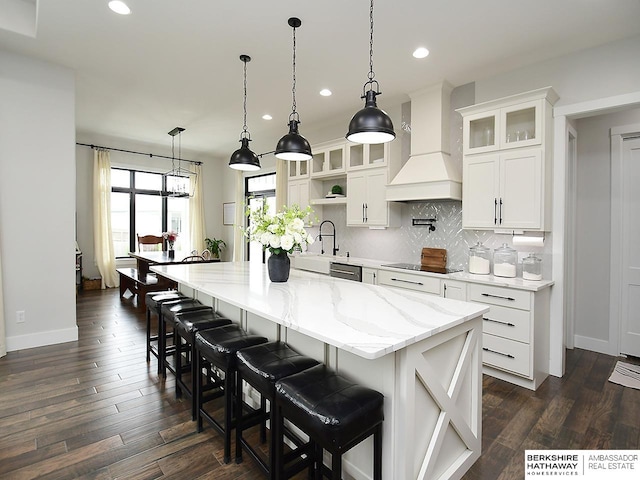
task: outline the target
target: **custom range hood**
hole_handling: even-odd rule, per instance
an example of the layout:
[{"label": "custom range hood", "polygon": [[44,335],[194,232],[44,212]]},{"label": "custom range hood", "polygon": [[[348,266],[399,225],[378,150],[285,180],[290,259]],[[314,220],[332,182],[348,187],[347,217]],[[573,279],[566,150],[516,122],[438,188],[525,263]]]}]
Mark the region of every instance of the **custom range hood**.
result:
[{"label": "custom range hood", "polygon": [[462,183],[461,166],[452,161],[449,151],[450,140],[450,95],[453,87],[446,81],[411,94],[411,156],[386,188],[386,201],[412,202],[445,199],[462,200]]}]

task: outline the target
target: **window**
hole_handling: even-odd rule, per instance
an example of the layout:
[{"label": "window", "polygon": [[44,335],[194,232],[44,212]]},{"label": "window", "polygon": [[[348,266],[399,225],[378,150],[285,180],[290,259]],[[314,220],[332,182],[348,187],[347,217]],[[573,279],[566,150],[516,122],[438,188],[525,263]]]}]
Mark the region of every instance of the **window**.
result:
[{"label": "window", "polygon": [[[269,213],[276,214],[275,197],[276,173],[272,174],[261,175],[246,178],[245,183],[245,197],[248,198],[248,205],[252,210],[262,204],[265,200],[269,206]],[[248,261],[258,261],[265,263],[270,252],[264,251],[261,244],[257,242],[247,242]]]},{"label": "window", "polygon": [[190,250],[189,227],[189,198],[167,197],[167,182],[178,181],[183,181],[182,176],[169,179],[162,174],[117,168],[111,168],[112,187],[111,202],[111,216],[112,232],[116,257],[126,257],[128,252],[137,250],[137,235],[160,235],[166,231],[174,231],[178,233],[178,238],[175,245],[176,250]]}]

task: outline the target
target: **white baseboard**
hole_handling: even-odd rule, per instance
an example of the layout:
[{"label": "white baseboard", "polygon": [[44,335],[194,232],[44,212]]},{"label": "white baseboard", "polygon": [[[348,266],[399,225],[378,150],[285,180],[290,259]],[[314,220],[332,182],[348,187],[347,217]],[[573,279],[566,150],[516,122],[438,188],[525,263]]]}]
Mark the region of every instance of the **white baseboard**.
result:
[{"label": "white baseboard", "polygon": [[6,338],[7,351],[14,351],[68,342],[74,341],[78,341],[78,326],[71,328],[51,331],[34,333],[10,337]]},{"label": "white baseboard", "polygon": [[574,335],[574,347],[592,351],[609,355],[617,355],[617,352],[613,352],[609,341],[588,337],[578,335]]}]

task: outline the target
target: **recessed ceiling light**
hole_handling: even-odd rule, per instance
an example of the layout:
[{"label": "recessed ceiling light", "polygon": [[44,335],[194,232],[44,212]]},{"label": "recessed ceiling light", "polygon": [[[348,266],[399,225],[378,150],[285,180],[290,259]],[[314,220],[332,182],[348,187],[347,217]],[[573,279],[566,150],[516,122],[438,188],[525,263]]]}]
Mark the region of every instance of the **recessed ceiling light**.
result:
[{"label": "recessed ceiling light", "polygon": [[267,120],[272,120],[273,117],[271,115],[267,114],[266,114],[262,116],[262,119]]},{"label": "recessed ceiling light", "polygon": [[423,47],[419,47],[413,52],[413,56],[416,58],[421,59],[427,57],[429,54],[429,50]]},{"label": "recessed ceiling light", "polygon": [[332,94],[332,92],[328,89],[323,89],[318,93],[323,96],[331,96]]},{"label": "recessed ceiling light", "polygon": [[116,13],[123,15],[127,15],[131,13],[131,11],[129,7],[122,1],[118,0],[113,0],[108,3],[109,8]]}]

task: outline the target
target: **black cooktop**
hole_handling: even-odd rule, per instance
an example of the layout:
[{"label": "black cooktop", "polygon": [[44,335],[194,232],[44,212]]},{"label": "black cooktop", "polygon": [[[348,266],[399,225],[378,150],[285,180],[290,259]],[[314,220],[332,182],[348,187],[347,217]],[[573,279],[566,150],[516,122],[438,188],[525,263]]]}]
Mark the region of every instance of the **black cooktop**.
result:
[{"label": "black cooktop", "polygon": [[438,273],[443,274],[454,273],[462,270],[457,269],[441,268],[425,266],[420,264],[396,263],[392,264],[380,265],[383,267],[388,267],[416,271],[420,271],[432,273]]}]

